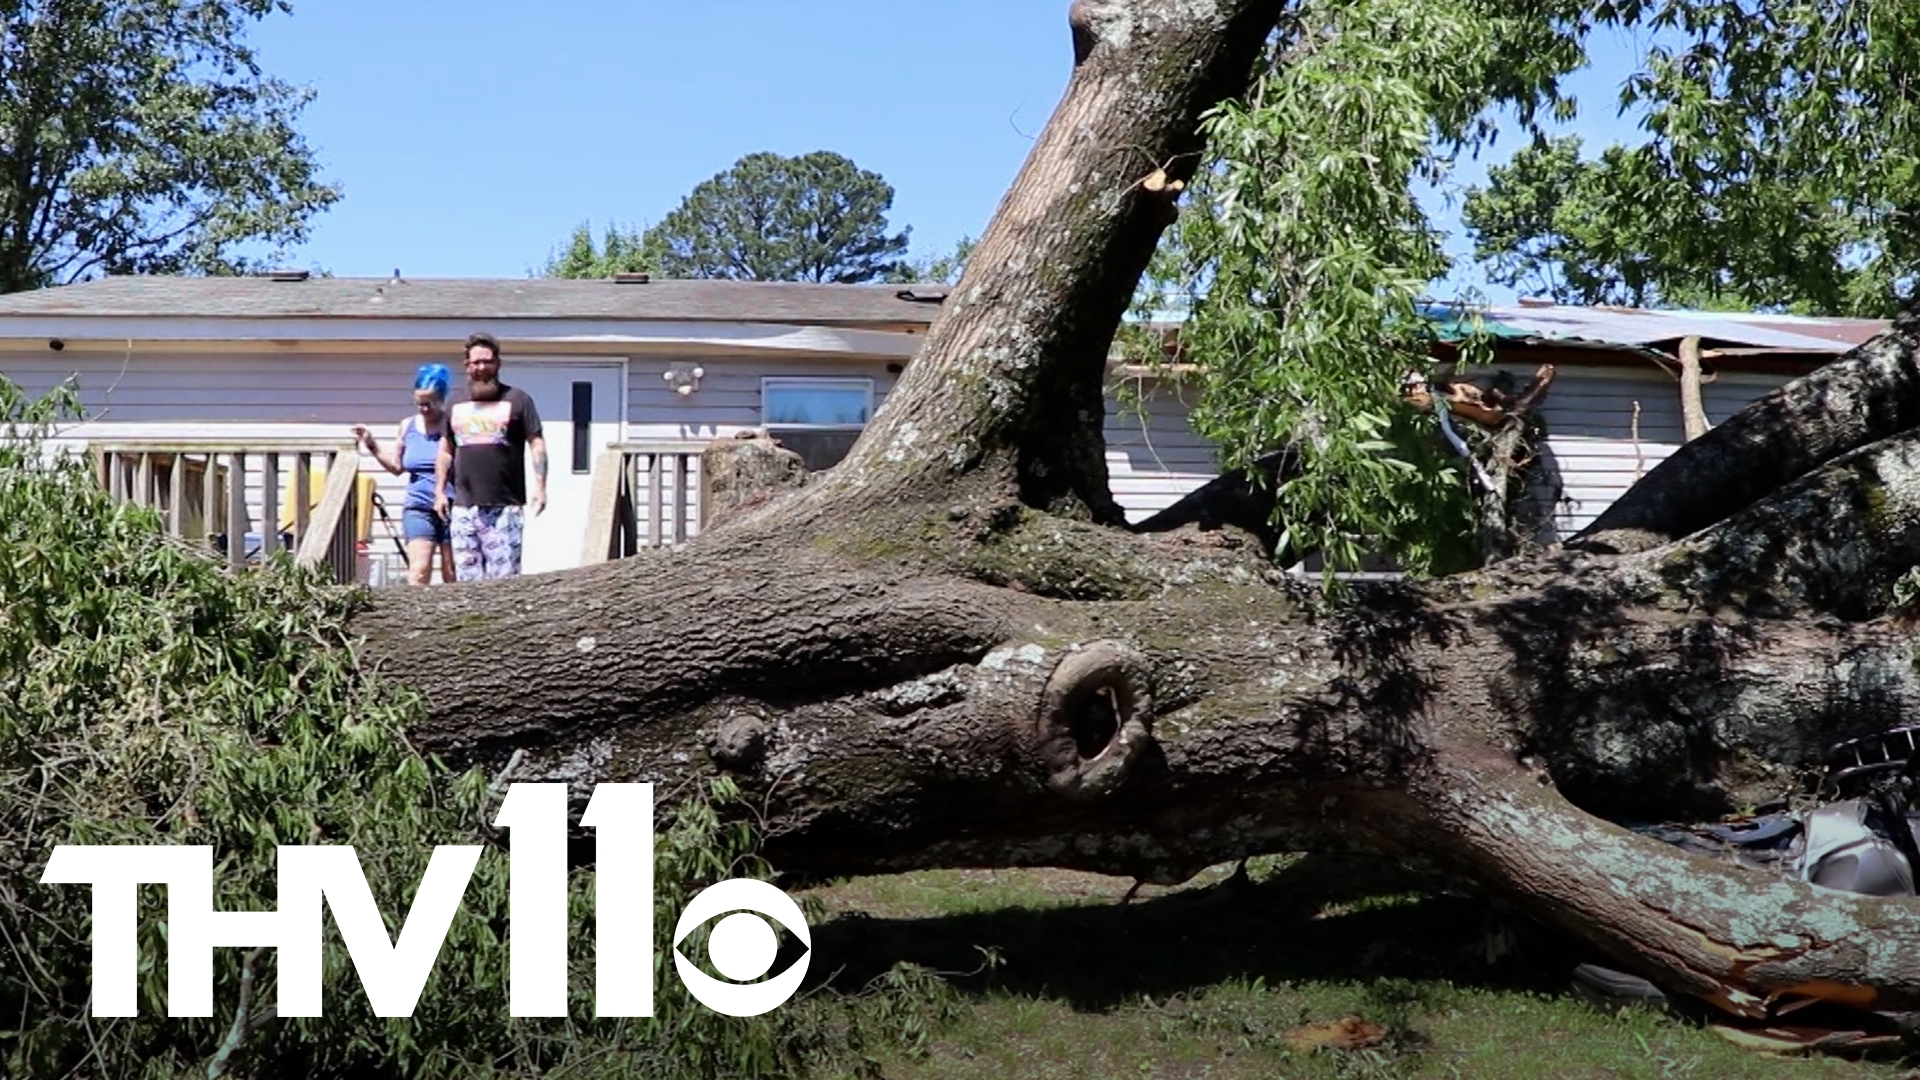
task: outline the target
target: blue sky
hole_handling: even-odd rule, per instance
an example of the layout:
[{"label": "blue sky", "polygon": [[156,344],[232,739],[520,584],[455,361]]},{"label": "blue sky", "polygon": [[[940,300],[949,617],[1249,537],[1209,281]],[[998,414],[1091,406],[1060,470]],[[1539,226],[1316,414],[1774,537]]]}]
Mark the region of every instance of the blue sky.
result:
[{"label": "blue sky", "polygon": [[[265,70],[318,92],[300,124],[327,178],[344,186],[344,199],[315,221],[311,238],[289,261],[346,275],[519,277],[537,269],[578,223],[639,225],[659,219],[693,186],[749,152],[832,149],[883,175],[896,188],[893,223],[911,226],[915,253],[941,251],[984,227],[1065,86],[1071,68],[1064,0],[970,0],[963,4],[902,4],[865,0],[712,0],[704,5],[645,0],[567,0],[563,2],[297,0],[292,14],[271,18],[251,35]],[[1606,39],[1596,68],[1575,78],[1584,116],[1571,127],[1596,143],[1635,136],[1632,125],[1613,120],[1613,99],[1637,52],[1634,43]],[[1437,192],[1430,199],[1437,221],[1454,226],[1458,216]],[[1472,183],[1484,168],[1469,162],[1457,179]],[[1507,137],[1492,152],[1503,158],[1515,142]]]}]

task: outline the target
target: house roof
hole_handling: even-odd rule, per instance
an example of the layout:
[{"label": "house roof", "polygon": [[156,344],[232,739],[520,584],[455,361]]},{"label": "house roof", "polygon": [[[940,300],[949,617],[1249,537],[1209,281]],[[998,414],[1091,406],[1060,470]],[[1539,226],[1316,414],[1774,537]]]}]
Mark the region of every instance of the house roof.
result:
[{"label": "house roof", "polygon": [[713,280],[658,280],[620,283],[609,279],[441,279],[119,276],[0,296],[0,316],[74,316],[227,318],[460,319],[609,319],[752,322],[838,326],[924,326],[933,320],[948,289],[937,285],[849,285]]},{"label": "house roof", "polygon": [[[1498,338],[1645,349],[1698,336],[1704,348],[1772,353],[1839,355],[1883,332],[1891,324],[1884,320],[1804,317],[1788,315],[1641,309],[1606,306],[1591,307],[1525,303],[1478,308],[1479,329]],[[1444,340],[1457,341],[1472,335],[1475,318],[1457,305],[1431,304],[1424,309]]]}]

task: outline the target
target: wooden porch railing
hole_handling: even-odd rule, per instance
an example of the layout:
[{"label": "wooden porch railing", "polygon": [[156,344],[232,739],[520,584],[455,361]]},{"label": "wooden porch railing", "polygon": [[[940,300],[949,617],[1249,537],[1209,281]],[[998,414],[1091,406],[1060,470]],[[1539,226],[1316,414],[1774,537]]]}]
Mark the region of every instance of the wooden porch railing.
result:
[{"label": "wooden porch railing", "polygon": [[627,557],[644,548],[668,546],[686,541],[704,522],[703,482],[699,462],[708,440],[639,440],[607,446],[596,460],[582,559],[583,564]]},{"label": "wooden porch railing", "polygon": [[[189,438],[90,439],[88,444],[100,481],[114,499],[159,510],[167,535],[199,545],[234,569],[266,560],[274,549],[291,552],[300,566],[324,566],[334,582],[349,583],[357,580],[356,523],[352,505],[360,464],[352,442],[259,438],[237,441]],[[325,470],[318,503],[313,500],[313,466]],[[291,516],[283,513],[284,494],[291,490]]]}]

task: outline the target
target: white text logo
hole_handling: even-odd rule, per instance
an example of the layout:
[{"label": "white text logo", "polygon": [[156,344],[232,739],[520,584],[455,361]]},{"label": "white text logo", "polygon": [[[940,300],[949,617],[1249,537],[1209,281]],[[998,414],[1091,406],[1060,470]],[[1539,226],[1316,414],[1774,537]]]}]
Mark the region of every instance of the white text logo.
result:
[{"label": "white text logo", "polygon": [[[280,845],[277,852],[278,909],[259,912],[213,910],[213,848],[187,845],[106,846],[58,845],[40,881],[92,886],[92,1016],[125,1017],[136,1015],[138,885],[166,885],[168,1016],[177,1018],[213,1016],[212,949],[270,947],[278,951],[277,1016],[321,1016],[322,904],[330,911],[374,1013],[382,1017],[410,1017],[445,940],[483,848],[479,845],[436,846],[396,940],[390,940],[355,850],[350,846]],[[807,971],[811,942],[803,915],[791,898],[767,882],[735,878],[697,893],[682,913],[673,938],[675,967],[692,996],[717,1013],[745,1017],[767,1012],[791,998]],[[580,822],[595,833],[595,1012],[598,1017],[645,1017],[653,1015],[654,845],[652,783],[598,785]],[[509,1013],[516,1018],[567,1016],[568,884],[566,784],[511,784],[494,824],[509,831]],[[724,914],[709,936],[709,956],[728,983],[703,973],[677,947],[700,923]],[[787,928],[807,950],[787,972],[765,982],[745,983],[766,973],[776,958],[777,936],[761,914]]]}]

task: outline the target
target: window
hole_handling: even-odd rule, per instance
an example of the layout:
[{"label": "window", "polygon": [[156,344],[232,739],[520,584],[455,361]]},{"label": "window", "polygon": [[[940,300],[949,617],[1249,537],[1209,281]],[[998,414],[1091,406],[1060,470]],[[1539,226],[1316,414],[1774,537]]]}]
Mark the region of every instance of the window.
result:
[{"label": "window", "polygon": [[575,381],[571,386],[572,473],[586,474],[591,472],[591,432],[593,385],[587,381]]},{"label": "window", "polygon": [[873,405],[873,380],[869,378],[802,377],[769,377],[762,379],[763,425],[783,446],[800,454],[810,472],[830,468],[846,455],[871,416]]}]

